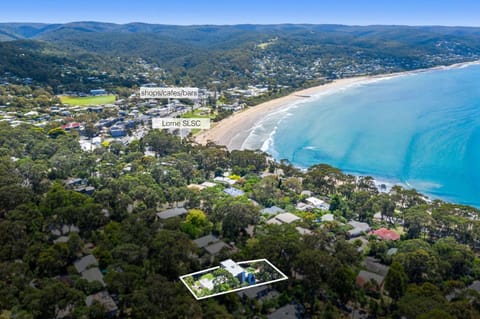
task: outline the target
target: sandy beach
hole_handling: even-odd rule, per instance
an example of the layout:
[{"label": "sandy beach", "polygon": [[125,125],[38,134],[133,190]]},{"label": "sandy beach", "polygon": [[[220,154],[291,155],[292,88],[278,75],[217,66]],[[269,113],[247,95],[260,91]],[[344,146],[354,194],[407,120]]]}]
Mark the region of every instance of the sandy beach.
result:
[{"label": "sandy beach", "polygon": [[254,127],[256,122],[263,118],[263,116],[281,108],[288,106],[296,102],[309,99],[309,96],[336,89],[340,89],[349,85],[367,80],[374,77],[354,77],[356,78],[341,79],[319,86],[297,91],[286,96],[265,102],[249,108],[235,114],[217,123],[213,123],[212,127],[208,130],[201,132],[195,136],[195,141],[201,144],[206,144],[209,140],[217,144],[227,146],[228,150],[239,149],[248,135],[250,130]]},{"label": "sandy beach", "polygon": [[462,67],[472,64],[478,64],[479,60],[474,62],[469,62],[456,64],[449,66],[439,66],[434,68],[372,76],[361,76],[336,80],[326,84],[294,92],[289,95],[262,103],[239,112],[217,123],[213,123],[210,129],[199,133],[194,138],[197,143],[206,144],[209,140],[217,144],[226,146],[229,150],[240,149],[243,143],[256,123],[262,119],[265,115],[303,100],[309,99],[314,95],[336,90],[360,83],[375,80],[441,69]]}]

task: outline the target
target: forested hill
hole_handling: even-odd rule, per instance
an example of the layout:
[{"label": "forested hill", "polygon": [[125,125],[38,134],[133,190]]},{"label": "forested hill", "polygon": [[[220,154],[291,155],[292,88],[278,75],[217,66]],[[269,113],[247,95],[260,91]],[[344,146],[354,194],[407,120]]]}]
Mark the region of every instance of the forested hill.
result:
[{"label": "forested hill", "polygon": [[[132,67],[132,62],[141,59],[163,70],[165,74],[155,77],[158,83],[206,86],[213,82],[220,82],[220,86],[227,87],[250,84],[287,85],[294,88],[315,85],[322,77],[337,78],[362,74],[385,73],[474,60],[480,58],[480,28],[454,27],[360,26],[326,25],[285,25],[179,26],[132,23],[123,25],[93,22],[76,22],[65,24],[0,24],[0,54],[3,58],[0,65],[0,75],[9,72],[21,77],[29,73],[34,80],[56,87],[59,83],[73,89],[85,84],[84,78],[100,73],[108,74],[110,80],[102,86],[141,84],[144,79],[130,76],[139,70]],[[64,73],[59,78],[55,72]],[[73,72],[75,76],[65,76]],[[38,64],[41,68],[31,67]]]}]

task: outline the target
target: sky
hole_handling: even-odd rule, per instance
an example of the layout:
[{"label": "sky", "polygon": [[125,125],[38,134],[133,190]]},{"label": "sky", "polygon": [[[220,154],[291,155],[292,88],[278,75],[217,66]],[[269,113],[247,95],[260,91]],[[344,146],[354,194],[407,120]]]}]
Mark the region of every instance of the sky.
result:
[{"label": "sky", "polygon": [[366,25],[374,24],[472,26],[480,26],[480,0],[454,0],[450,1],[440,0],[292,0],[285,1],[281,0],[177,0],[164,1],[160,0],[21,0],[3,0],[0,9],[0,22],[28,22],[61,23],[77,21],[95,21],[121,23],[138,22],[183,25],[214,24],[266,24],[289,23]]}]

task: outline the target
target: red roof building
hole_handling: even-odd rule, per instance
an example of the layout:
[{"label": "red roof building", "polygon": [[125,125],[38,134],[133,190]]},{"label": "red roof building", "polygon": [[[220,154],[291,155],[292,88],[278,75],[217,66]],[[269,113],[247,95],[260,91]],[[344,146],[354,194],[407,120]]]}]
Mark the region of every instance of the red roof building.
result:
[{"label": "red roof building", "polygon": [[400,235],[395,232],[395,231],[384,228],[381,228],[371,232],[370,234],[377,236],[381,239],[384,240],[391,240],[395,241],[399,239],[400,239]]}]

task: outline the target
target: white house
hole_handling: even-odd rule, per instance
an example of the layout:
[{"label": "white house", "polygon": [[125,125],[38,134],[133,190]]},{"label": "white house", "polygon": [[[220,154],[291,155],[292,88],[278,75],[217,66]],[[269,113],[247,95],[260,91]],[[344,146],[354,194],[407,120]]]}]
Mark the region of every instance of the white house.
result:
[{"label": "white house", "polygon": [[308,204],[309,204],[317,208],[324,210],[328,210],[330,206],[324,201],[315,197],[310,197],[305,200]]}]

